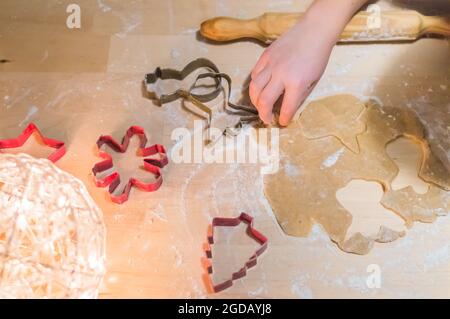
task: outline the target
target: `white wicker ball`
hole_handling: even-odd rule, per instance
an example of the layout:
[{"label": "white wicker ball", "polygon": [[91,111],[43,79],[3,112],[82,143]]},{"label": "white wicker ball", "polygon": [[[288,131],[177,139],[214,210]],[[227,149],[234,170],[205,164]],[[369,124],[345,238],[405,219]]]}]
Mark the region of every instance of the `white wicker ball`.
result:
[{"label": "white wicker ball", "polygon": [[28,155],[0,154],[0,298],[97,298],[100,283],[105,271],[105,227],[101,211],[90,196],[81,181],[56,167],[53,163],[45,159],[36,159]]}]

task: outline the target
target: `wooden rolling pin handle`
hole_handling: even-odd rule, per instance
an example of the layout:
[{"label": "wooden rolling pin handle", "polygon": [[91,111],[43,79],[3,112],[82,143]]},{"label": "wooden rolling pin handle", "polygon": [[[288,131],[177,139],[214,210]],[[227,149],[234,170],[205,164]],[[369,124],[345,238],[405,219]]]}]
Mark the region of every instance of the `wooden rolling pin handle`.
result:
[{"label": "wooden rolling pin handle", "polygon": [[252,19],[245,20],[226,17],[218,17],[204,21],[201,25],[200,31],[203,36],[209,39],[217,41],[230,41],[243,38],[253,38],[265,42],[271,42],[296,23],[301,16],[299,13],[265,13],[259,17]]},{"label": "wooden rolling pin handle", "polygon": [[248,20],[243,20],[225,17],[219,17],[203,22],[201,26],[201,34],[205,37],[217,41],[230,41],[235,40],[241,38],[252,38],[257,39],[261,41],[265,41],[265,36],[262,30],[258,26],[256,19]]},{"label": "wooden rolling pin handle", "polygon": [[450,17],[443,17],[427,16],[423,16],[423,27],[422,34],[434,34],[441,35],[445,37],[450,37]]},{"label": "wooden rolling pin handle", "polygon": [[[379,20],[380,24],[379,27],[371,27],[369,23],[372,14],[368,12],[361,12],[355,15],[347,25],[340,38],[340,41],[348,42],[371,41],[381,41],[414,40],[422,35],[431,33],[446,36],[450,36],[450,17],[434,17],[424,16],[415,11],[403,10],[393,11],[380,12]],[[244,20],[224,17],[220,17],[205,21],[201,26],[201,34],[206,38],[217,41],[229,41],[244,38],[254,38],[266,43],[271,42],[292,27],[299,19],[303,15],[300,13],[266,13],[261,16],[254,19]]]}]

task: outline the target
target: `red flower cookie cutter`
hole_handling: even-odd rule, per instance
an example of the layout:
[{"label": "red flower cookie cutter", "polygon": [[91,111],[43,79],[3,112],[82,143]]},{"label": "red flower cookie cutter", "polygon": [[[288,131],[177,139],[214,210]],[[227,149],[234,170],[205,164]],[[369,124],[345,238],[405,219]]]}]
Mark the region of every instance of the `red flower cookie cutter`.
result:
[{"label": "red flower cookie cutter", "polygon": [[[164,147],[160,144],[156,144],[146,148],[147,138],[143,128],[138,126],[131,126],[127,131],[120,144],[109,135],[101,135],[97,141],[97,145],[100,157],[104,158],[105,160],[96,164],[92,169],[95,179],[95,183],[97,187],[104,187],[109,186],[109,192],[112,201],[118,204],[121,204],[128,200],[132,186],[147,192],[152,192],[157,190],[162,184],[162,177],[160,169],[169,163]],[[134,134],[138,136],[140,140],[139,149],[139,155],[143,157],[151,156],[157,154],[161,156],[161,159],[151,158],[144,158],[144,169],[155,176],[155,181],[149,183],[145,183],[135,178],[131,177],[120,195],[114,195],[114,192],[120,183],[120,174],[116,171],[109,175],[103,178],[97,178],[97,174],[105,171],[113,167],[113,161],[111,156],[107,153],[100,150],[101,146],[105,144],[111,147],[114,151],[122,153],[126,152],[131,138]]]},{"label": "red flower cookie cutter", "polygon": [[[253,227],[253,217],[243,212],[237,218],[228,218],[218,217],[214,218],[208,230],[208,235],[207,237],[208,241],[205,245],[206,258],[204,260],[204,266],[207,270],[210,286],[215,293],[219,292],[233,286],[233,281],[243,277],[247,274],[247,270],[253,267],[257,264],[257,258],[267,249],[268,243],[268,239]],[[233,227],[237,226],[242,222],[246,223],[247,227],[246,231],[248,235],[260,244],[260,246],[248,260],[242,268],[232,274],[231,278],[218,284],[214,285],[210,276],[213,272],[212,261],[211,263],[212,256],[211,245],[214,244],[214,227]]]},{"label": "red flower cookie cutter", "polygon": [[66,151],[64,142],[53,139],[48,138],[43,135],[34,123],[30,123],[17,138],[7,139],[0,140],[0,149],[17,148],[23,146],[28,139],[35,133],[39,136],[40,140],[47,146],[56,150],[47,157],[47,159],[53,162],[58,161],[61,157],[65,155]]}]

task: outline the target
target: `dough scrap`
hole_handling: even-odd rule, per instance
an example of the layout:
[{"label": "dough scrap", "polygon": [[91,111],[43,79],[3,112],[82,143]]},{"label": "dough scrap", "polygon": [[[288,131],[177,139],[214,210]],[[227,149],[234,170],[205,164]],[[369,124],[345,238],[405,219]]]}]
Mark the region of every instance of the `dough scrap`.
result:
[{"label": "dough scrap", "polygon": [[359,148],[356,136],[364,132],[367,127],[361,118],[362,114],[365,109],[364,103],[352,95],[342,95],[337,99],[333,97],[329,97],[316,101],[310,103],[301,116],[300,121],[305,130],[304,133],[307,138],[321,138],[329,136],[335,136],[347,147],[355,153],[359,153]]},{"label": "dough scrap", "polygon": [[433,185],[431,185],[427,193],[423,194],[417,194],[411,186],[398,190],[390,190],[385,193],[381,201],[381,203],[387,208],[396,211],[405,221],[407,226],[410,228],[415,221],[431,223],[437,218],[435,217],[446,215],[450,210],[450,203],[449,192],[441,189]]},{"label": "dough scrap", "polygon": [[[302,237],[308,236],[314,223],[320,224],[338,246],[344,251],[357,254],[367,254],[373,246],[373,242],[386,242],[393,241],[405,235],[383,227],[375,238],[366,237],[358,232],[345,241],[346,233],[352,222],[352,215],[337,201],[336,192],[354,179],[361,179],[380,182],[386,191],[381,202],[385,207],[392,210],[405,220],[406,226],[411,226],[413,221],[432,221],[436,216],[448,214],[450,203],[450,192],[445,191],[450,184],[450,176],[442,164],[432,153],[424,137],[424,127],[410,110],[381,106],[373,99],[364,104],[357,99],[348,95],[337,95],[309,104],[299,121],[282,130],[280,134],[280,169],[277,173],[264,176],[265,193],[280,225],[287,235]],[[400,170],[386,152],[386,144],[402,136],[409,137],[420,143],[423,150],[422,163],[419,174],[421,178],[432,183],[427,193],[418,195],[409,187],[393,191],[390,185]],[[345,114],[356,114],[357,107],[350,103],[362,104],[364,108],[361,118],[366,130],[358,135],[359,130],[352,130],[359,146],[359,153],[355,153],[341,141],[350,136],[345,124],[349,121],[341,116],[328,117],[323,115],[324,109],[328,111],[335,102]],[[316,127],[322,125],[324,120],[328,131],[333,133],[318,139]],[[339,133],[342,128],[345,134]],[[301,118],[307,115],[307,120]]]},{"label": "dough scrap", "polygon": [[369,253],[373,246],[374,242],[385,243],[392,242],[405,235],[404,231],[398,232],[381,225],[377,235],[373,237],[367,237],[360,233],[359,232],[354,234],[348,239],[344,242],[341,248],[345,251],[351,253],[359,254],[361,255]]},{"label": "dough scrap", "polygon": [[405,236],[406,233],[403,231],[399,232],[395,231],[383,226],[381,226],[378,233],[377,237],[373,239],[379,243],[386,243],[394,241],[401,237]]}]

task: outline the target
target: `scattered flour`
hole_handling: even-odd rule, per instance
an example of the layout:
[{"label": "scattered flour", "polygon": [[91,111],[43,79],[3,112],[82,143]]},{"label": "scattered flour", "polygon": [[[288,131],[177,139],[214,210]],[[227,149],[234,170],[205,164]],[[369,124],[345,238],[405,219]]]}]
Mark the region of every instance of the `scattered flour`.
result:
[{"label": "scattered flour", "polygon": [[161,204],[157,204],[159,205],[152,211],[151,210],[151,215],[162,221],[163,221],[167,222],[167,218],[165,214],[164,208]]},{"label": "scattered flour", "polygon": [[125,38],[126,36],[140,25],[141,25],[141,16],[137,15],[133,15],[135,16],[127,17],[119,16],[122,21],[122,22],[125,27],[121,32],[116,33],[116,35],[120,38]]},{"label": "scattered flour", "polygon": [[171,58],[174,59],[178,59],[181,55],[180,51],[174,48],[172,48],[170,52]]},{"label": "scattered flour", "polygon": [[265,291],[265,288],[262,286],[254,290],[249,290],[248,292],[248,296],[253,297],[261,296]]},{"label": "scattered flour", "polygon": [[352,63],[343,64],[337,63],[336,62],[337,67],[334,73],[336,74],[334,75],[343,75],[347,74],[351,71],[353,66]]},{"label": "scattered flour", "polygon": [[270,2],[268,5],[269,8],[284,7],[288,7],[293,5],[293,4],[292,0],[277,0],[279,1]]},{"label": "scattered flour", "polygon": [[340,157],[344,152],[344,148],[342,147],[334,153],[328,157],[322,162],[321,169],[328,168],[329,168],[335,165],[339,159]]},{"label": "scattered flour", "polygon": [[286,163],[284,166],[284,170],[286,174],[286,175],[295,177],[301,175],[301,173],[299,169],[295,166],[290,163]]},{"label": "scattered flour", "polygon": [[40,110],[35,106],[31,106],[26,116],[25,117],[19,124],[20,127],[24,125],[25,123],[29,122],[29,120]]},{"label": "scattered flour", "polygon": [[368,287],[367,284],[367,276],[363,276],[354,275],[347,277],[345,280],[345,286],[349,288],[354,289],[362,293],[373,293],[376,291],[375,290]]},{"label": "scattered flour", "polygon": [[101,0],[97,0],[98,7],[100,8],[102,12],[107,12],[111,11],[111,7],[107,5]]},{"label": "scattered flour", "polygon": [[436,267],[446,262],[450,259],[450,256],[449,245],[446,245],[436,250],[430,252],[426,254],[425,259],[425,266],[426,270],[430,269],[431,268]]},{"label": "scattered flour", "polygon": [[306,285],[305,282],[306,281],[304,277],[303,277],[298,280],[292,283],[291,288],[291,292],[296,296],[303,299],[310,299],[314,298],[311,288]]},{"label": "scattered flour", "polygon": [[318,241],[327,243],[328,241],[329,243],[329,238],[328,234],[324,231],[320,224],[314,224],[312,227],[312,228],[308,237],[307,236],[307,241],[310,243]]},{"label": "scattered flour", "polygon": [[183,263],[183,259],[181,253],[176,246],[172,245],[171,248],[175,255],[175,266],[178,267]]},{"label": "scattered flour", "polygon": [[188,28],[190,29],[186,29],[181,32],[182,35],[194,34],[198,32],[197,31],[200,29],[196,28]]}]

